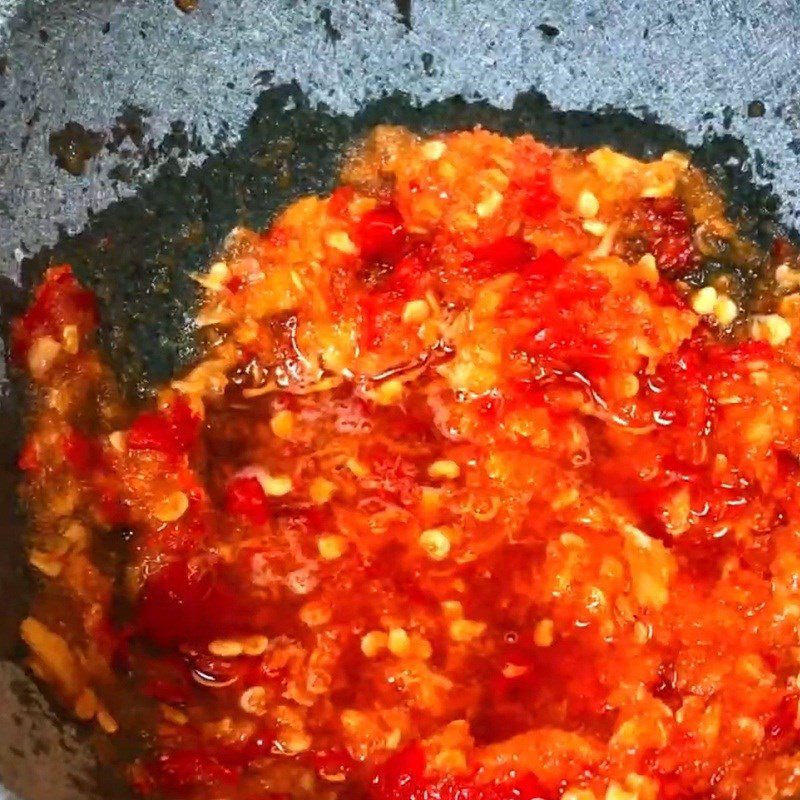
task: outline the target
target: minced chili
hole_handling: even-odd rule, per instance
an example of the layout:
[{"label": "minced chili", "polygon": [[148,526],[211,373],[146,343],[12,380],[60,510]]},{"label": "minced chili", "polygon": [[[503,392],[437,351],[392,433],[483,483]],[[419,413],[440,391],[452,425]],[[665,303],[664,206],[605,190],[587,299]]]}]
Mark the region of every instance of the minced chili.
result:
[{"label": "minced chili", "polygon": [[[204,357],[140,408],[125,402],[95,346],[96,304],[65,264],[48,269],[27,313],[14,323],[14,358],[30,377],[32,402],[20,465],[30,524],[30,561],[43,577],[23,633],[31,668],[73,712],[115,740],[132,784],[144,795],[193,800],[338,800],[630,800],[787,797],[800,790],[800,482],[798,258],[786,242],[761,255],[725,216],[723,201],[702,173],[676,152],[646,164],[605,148],[581,153],[479,130],[422,138],[399,128],[380,128],[351,156],[331,197],[305,197],[285,209],[264,233],[235,229],[214,264],[196,278],[204,290],[197,321],[207,345]],[[760,264],[772,293],[754,309],[734,270],[696,283],[719,254]]]}]

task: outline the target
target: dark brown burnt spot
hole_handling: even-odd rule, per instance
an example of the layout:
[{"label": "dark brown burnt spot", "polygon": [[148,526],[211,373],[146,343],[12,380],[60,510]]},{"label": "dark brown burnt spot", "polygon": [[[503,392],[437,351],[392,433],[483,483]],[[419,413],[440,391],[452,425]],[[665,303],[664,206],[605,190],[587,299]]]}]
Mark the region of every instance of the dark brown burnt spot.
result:
[{"label": "dark brown burnt spot", "polygon": [[49,139],[49,152],[55,159],[57,165],[72,175],[77,176],[82,175],[85,171],[87,162],[99,152],[103,145],[105,138],[102,133],[88,129],[78,123],[71,121],[62,129],[51,133]]},{"label": "dark brown burnt spot", "polygon": [[395,6],[399,17],[404,26],[411,31],[412,25],[411,14],[412,0],[395,0]]},{"label": "dark brown burnt spot", "polygon": [[198,6],[198,0],[175,0],[175,5],[178,9],[184,13],[190,13],[194,11]]},{"label": "dark brown burnt spot", "polygon": [[542,23],[536,26],[539,31],[546,39],[551,40],[558,36],[560,34],[560,30],[557,27],[547,23]]},{"label": "dark brown burnt spot", "polygon": [[330,8],[324,8],[319,12],[319,17],[323,24],[325,31],[326,40],[332,44],[336,44],[341,38],[341,33],[335,26],[332,21],[332,13]]},{"label": "dark brown burnt spot", "polygon": [[117,116],[114,125],[110,128],[111,142],[108,148],[113,150],[121,147],[127,138],[136,148],[141,149],[144,143],[145,135],[149,127],[145,120],[148,115],[147,111],[140,107],[132,105],[125,105]]}]

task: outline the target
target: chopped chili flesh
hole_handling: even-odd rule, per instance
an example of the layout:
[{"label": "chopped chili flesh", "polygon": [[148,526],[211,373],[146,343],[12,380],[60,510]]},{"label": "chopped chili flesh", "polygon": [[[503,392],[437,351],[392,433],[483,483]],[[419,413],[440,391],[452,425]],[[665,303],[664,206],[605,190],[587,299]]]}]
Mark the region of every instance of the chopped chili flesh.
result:
[{"label": "chopped chili flesh", "polygon": [[[210,329],[208,354],[141,408],[124,403],[94,343],[95,303],[65,265],[47,271],[28,312],[13,325],[14,353],[32,381],[32,407],[19,463],[31,530],[30,561],[44,578],[22,630],[32,669],[76,715],[121,741],[119,757],[139,793],[188,800],[659,800],[765,800],[798,792],[800,596],[800,403],[799,302],[788,290],[761,303],[775,313],[731,319],[722,280],[698,300],[679,279],[702,264],[700,225],[725,240],[728,253],[754,253],[719,210],[724,206],[700,173],[675,153],[646,164],[604,148],[586,154],[476,130],[424,140],[402,129],[380,127],[343,170],[342,184],[329,198],[305,197],[283,211],[264,234],[238,229],[208,275],[197,326]],[[786,283],[800,263],[788,242],[760,262],[780,266]]]},{"label": "chopped chili flesh", "polygon": [[397,210],[391,207],[379,207],[365,213],[359,222],[356,230],[355,241],[359,248],[361,257],[367,262],[374,261],[390,263],[395,263],[401,255],[405,245],[406,235],[403,225],[403,219]]},{"label": "chopped chili flesh", "polygon": [[243,516],[255,524],[261,524],[267,521],[269,514],[269,510],[267,498],[261,485],[256,477],[240,477],[232,480],[226,488],[225,509],[230,514]]}]

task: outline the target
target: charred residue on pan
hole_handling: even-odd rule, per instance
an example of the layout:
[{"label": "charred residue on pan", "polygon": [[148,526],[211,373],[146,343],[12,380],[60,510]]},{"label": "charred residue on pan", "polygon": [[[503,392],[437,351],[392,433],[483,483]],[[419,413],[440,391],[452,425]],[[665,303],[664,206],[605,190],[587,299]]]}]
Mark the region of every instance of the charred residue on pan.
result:
[{"label": "charred residue on pan", "polygon": [[560,34],[559,28],[548,23],[541,23],[536,26],[539,31],[545,39],[552,40]]},{"label": "charred residue on pan", "polygon": [[108,172],[111,178],[129,183],[136,181],[143,172],[171,157],[182,157],[201,148],[199,141],[188,132],[183,122],[173,122],[169,133],[158,143],[149,136],[148,109],[133,105],[123,105],[107,131],[99,131],[85,128],[82,124],[72,121],[49,135],[49,151],[58,166],[76,177],[86,174],[89,161],[103,150],[115,156],[118,163]]},{"label": "charred residue on pan", "polygon": [[412,27],[412,0],[394,0],[398,17],[405,27],[410,30]]},{"label": "charred residue on pan", "polygon": [[[147,121],[148,111],[141,107],[128,104],[121,108],[109,133],[109,140],[106,145],[108,149],[117,152],[121,151],[126,154],[141,154],[146,145],[146,135],[149,129]],[[125,150],[126,139],[135,149],[132,151]]]},{"label": "charred residue on pan", "polygon": [[325,7],[319,11],[319,17],[323,24],[325,30],[326,40],[330,43],[335,45],[341,38],[341,33],[332,22],[332,13],[331,8]]},{"label": "charred residue on pan", "polygon": [[49,151],[58,166],[74,176],[85,174],[87,162],[101,151],[105,140],[104,133],[85,128],[82,124],[70,120],[62,129],[52,132],[49,137]]},{"label": "charred residue on pan", "polygon": [[[79,235],[67,236],[23,265],[24,282],[30,288],[46,264],[67,261],[98,296],[104,321],[103,341],[126,385],[136,394],[145,395],[153,382],[162,381],[197,355],[191,320],[197,293],[187,273],[204,267],[228,231],[237,224],[262,229],[277,210],[302,194],[327,192],[335,182],[340,158],[349,145],[378,123],[400,124],[425,133],[482,126],[510,135],[528,132],[549,144],[583,148],[606,144],[640,158],[651,159],[670,149],[691,151],[695,163],[710,173],[728,197],[734,219],[745,222],[749,236],[764,244],[781,232],[776,221],[777,199],[767,186],[756,184],[753,170],[766,168],[734,136],[707,136],[699,147],[689,148],[684,135],[641,110],[634,113],[610,109],[595,112],[555,110],[542,94],[532,91],[520,95],[511,109],[500,110],[485,102],[470,102],[458,97],[419,107],[406,95],[394,95],[369,104],[353,118],[312,108],[296,86],[266,89],[237,146],[209,155],[203,163],[182,172],[176,158],[169,158],[153,181],[143,186],[135,197],[124,199],[96,215]],[[176,123],[168,140],[158,145],[158,153],[181,153],[197,146],[191,132]],[[133,149],[148,157],[148,145]]]}]

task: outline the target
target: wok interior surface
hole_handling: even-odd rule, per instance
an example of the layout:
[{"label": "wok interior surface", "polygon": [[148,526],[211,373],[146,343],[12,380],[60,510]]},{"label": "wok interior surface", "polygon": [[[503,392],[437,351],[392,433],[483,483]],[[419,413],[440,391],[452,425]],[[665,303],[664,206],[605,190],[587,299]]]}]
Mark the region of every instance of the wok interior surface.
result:
[{"label": "wok interior surface", "polygon": [[[654,157],[668,149],[688,149],[683,134],[640,112],[563,112],[553,108],[545,96],[534,91],[520,93],[511,109],[501,110],[486,102],[468,102],[460,96],[420,106],[411,94],[397,93],[368,104],[353,116],[316,108],[296,83],[265,88],[238,143],[209,154],[202,163],[183,170],[177,158],[166,159],[151,182],[94,216],[79,234],[67,236],[22,262],[21,286],[8,278],[0,279],[3,326],[22,308],[29,290],[48,263],[71,262],[79,278],[97,294],[101,310],[103,346],[131,395],[145,397],[149,386],[165,379],[197,355],[191,324],[195,294],[187,273],[206,264],[225,235],[238,223],[261,229],[278,209],[302,194],[326,192],[335,181],[339,161],[350,144],[379,122],[401,124],[422,132],[468,128],[477,124],[508,134],[527,132],[551,144],[584,147],[606,144],[640,158]],[[0,525],[0,582],[6,603],[0,621],[0,717],[0,799],[8,789],[24,798],[68,799],[129,797],[129,792],[112,773],[96,769],[87,748],[87,735],[59,722],[51,707],[21,670],[17,627],[26,610],[33,579],[26,569],[22,543],[23,520],[15,502],[16,456],[21,437],[24,388],[12,381],[0,395],[0,499],[6,512]],[[737,138],[723,135],[709,137],[692,149],[696,161],[715,176],[731,199],[735,213],[759,221],[750,230],[755,238],[768,239],[778,227],[779,201],[770,189],[754,182],[755,159]],[[192,150],[191,136],[179,127],[173,133],[180,149]]]}]

